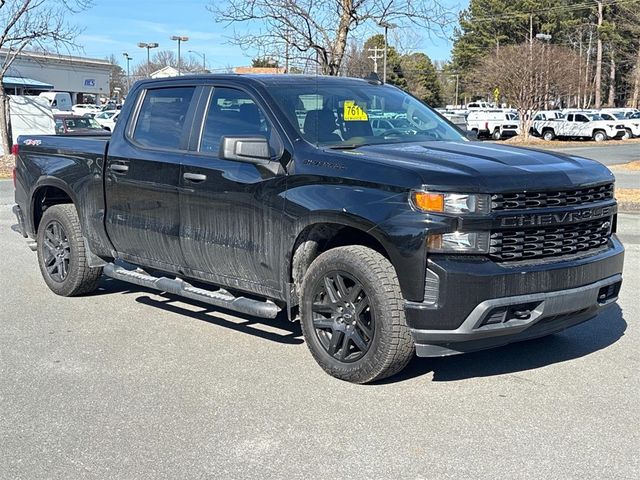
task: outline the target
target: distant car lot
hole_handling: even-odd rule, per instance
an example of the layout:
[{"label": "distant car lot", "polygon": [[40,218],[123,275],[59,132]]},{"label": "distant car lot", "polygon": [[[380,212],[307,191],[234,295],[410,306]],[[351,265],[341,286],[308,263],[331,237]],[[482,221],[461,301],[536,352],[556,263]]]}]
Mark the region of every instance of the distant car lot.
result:
[{"label": "distant car lot", "polygon": [[279,319],[274,322],[233,315],[114,281],[103,281],[99,293],[85,298],[59,298],[43,284],[34,255],[12,229],[12,182],[3,180],[0,184],[0,243],[3,247],[0,282],[3,304],[0,337],[0,456],[1,478],[284,478],[633,478],[639,468],[638,439],[640,380],[637,374],[640,307],[633,296],[640,286],[640,215],[621,215],[618,226],[628,251],[620,306],[590,322],[554,336],[489,351],[445,359],[415,359],[404,374],[377,385],[356,386],[328,377],[307,354],[298,326]]}]

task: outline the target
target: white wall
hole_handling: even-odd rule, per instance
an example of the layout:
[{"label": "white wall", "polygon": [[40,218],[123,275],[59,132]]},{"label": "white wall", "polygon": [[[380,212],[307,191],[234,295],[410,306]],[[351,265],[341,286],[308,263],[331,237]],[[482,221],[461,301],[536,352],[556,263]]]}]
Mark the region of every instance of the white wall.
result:
[{"label": "white wall", "polygon": [[92,65],[79,62],[71,63],[67,61],[54,59],[38,60],[23,55],[15,60],[7,75],[35,79],[53,85],[55,91],[64,91],[72,93],[82,93],[109,96],[110,88],[110,67],[106,65]]}]

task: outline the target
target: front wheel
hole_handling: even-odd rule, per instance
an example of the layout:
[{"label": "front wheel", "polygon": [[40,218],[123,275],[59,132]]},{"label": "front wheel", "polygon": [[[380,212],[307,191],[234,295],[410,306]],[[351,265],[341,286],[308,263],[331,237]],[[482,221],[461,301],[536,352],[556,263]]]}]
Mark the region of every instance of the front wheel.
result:
[{"label": "front wheel", "polygon": [[598,130],[593,133],[593,140],[597,142],[601,142],[606,140],[607,138],[606,134],[604,131]]},{"label": "front wheel", "polygon": [[38,228],[37,237],[37,248],[38,260],[41,272],[46,284],[55,293],[62,296],[73,296],[91,292],[95,289],[102,272],[102,268],[93,268],[89,266],[76,208],[71,204],[52,205],[45,211]]},{"label": "front wheel", "polygon": [[621,140],[627,140],[633,137],[632,133],[630,129],[625,129],[625,133],[624,134],[621,138],[623,139]]},{"label": "front wheel", "polygon": [[543,139],[546,141],[551,141],[555,139],[555,135],[553,130],[545,130],[543,134]]},{"label": "front wheel", "polygon": [[385,257],[370,248],[359,246],[348,246],[332,249],[322,254],[311,264],[303,282],[301,296],[301,321],[304,338],[315,360],[328,373],[337,378],[356,383],[367,383],[393,375],[403,369],[414,355],[414,345],[404,317],[403,300],[395,269]]}]

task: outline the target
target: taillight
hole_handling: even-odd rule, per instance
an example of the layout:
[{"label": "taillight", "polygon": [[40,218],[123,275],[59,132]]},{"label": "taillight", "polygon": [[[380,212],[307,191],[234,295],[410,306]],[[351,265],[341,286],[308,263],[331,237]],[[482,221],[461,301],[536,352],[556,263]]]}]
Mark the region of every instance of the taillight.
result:
[{"label": "taillight", "polygon": [[489,129],[489,125],[488,122],[485,122],[485,130],[488,130]]},{"label": "taillight", "polygon": [[12,147],[11,152],[12,154],[17,156],[19,153],[19,146],[18,144],[14,144]]}]

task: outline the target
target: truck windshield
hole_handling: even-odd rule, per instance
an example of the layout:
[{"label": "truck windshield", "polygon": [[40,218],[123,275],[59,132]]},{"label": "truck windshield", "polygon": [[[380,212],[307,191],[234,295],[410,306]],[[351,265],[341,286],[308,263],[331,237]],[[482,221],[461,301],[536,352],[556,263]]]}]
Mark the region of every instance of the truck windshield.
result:
[{"label": "truck windshield", "polygon": [[465,137],[454,127],[445,121],[429,107],[411,96],[394,87],[364,83],[360,84],[352,83],[324,85],[319,83],[303,86],[284,85],[273,88],[270,91],[287,116],[292,125],[303,138],[314,145],[333,148],[348,148],[374,144],[437,141],[466,141]]}]

